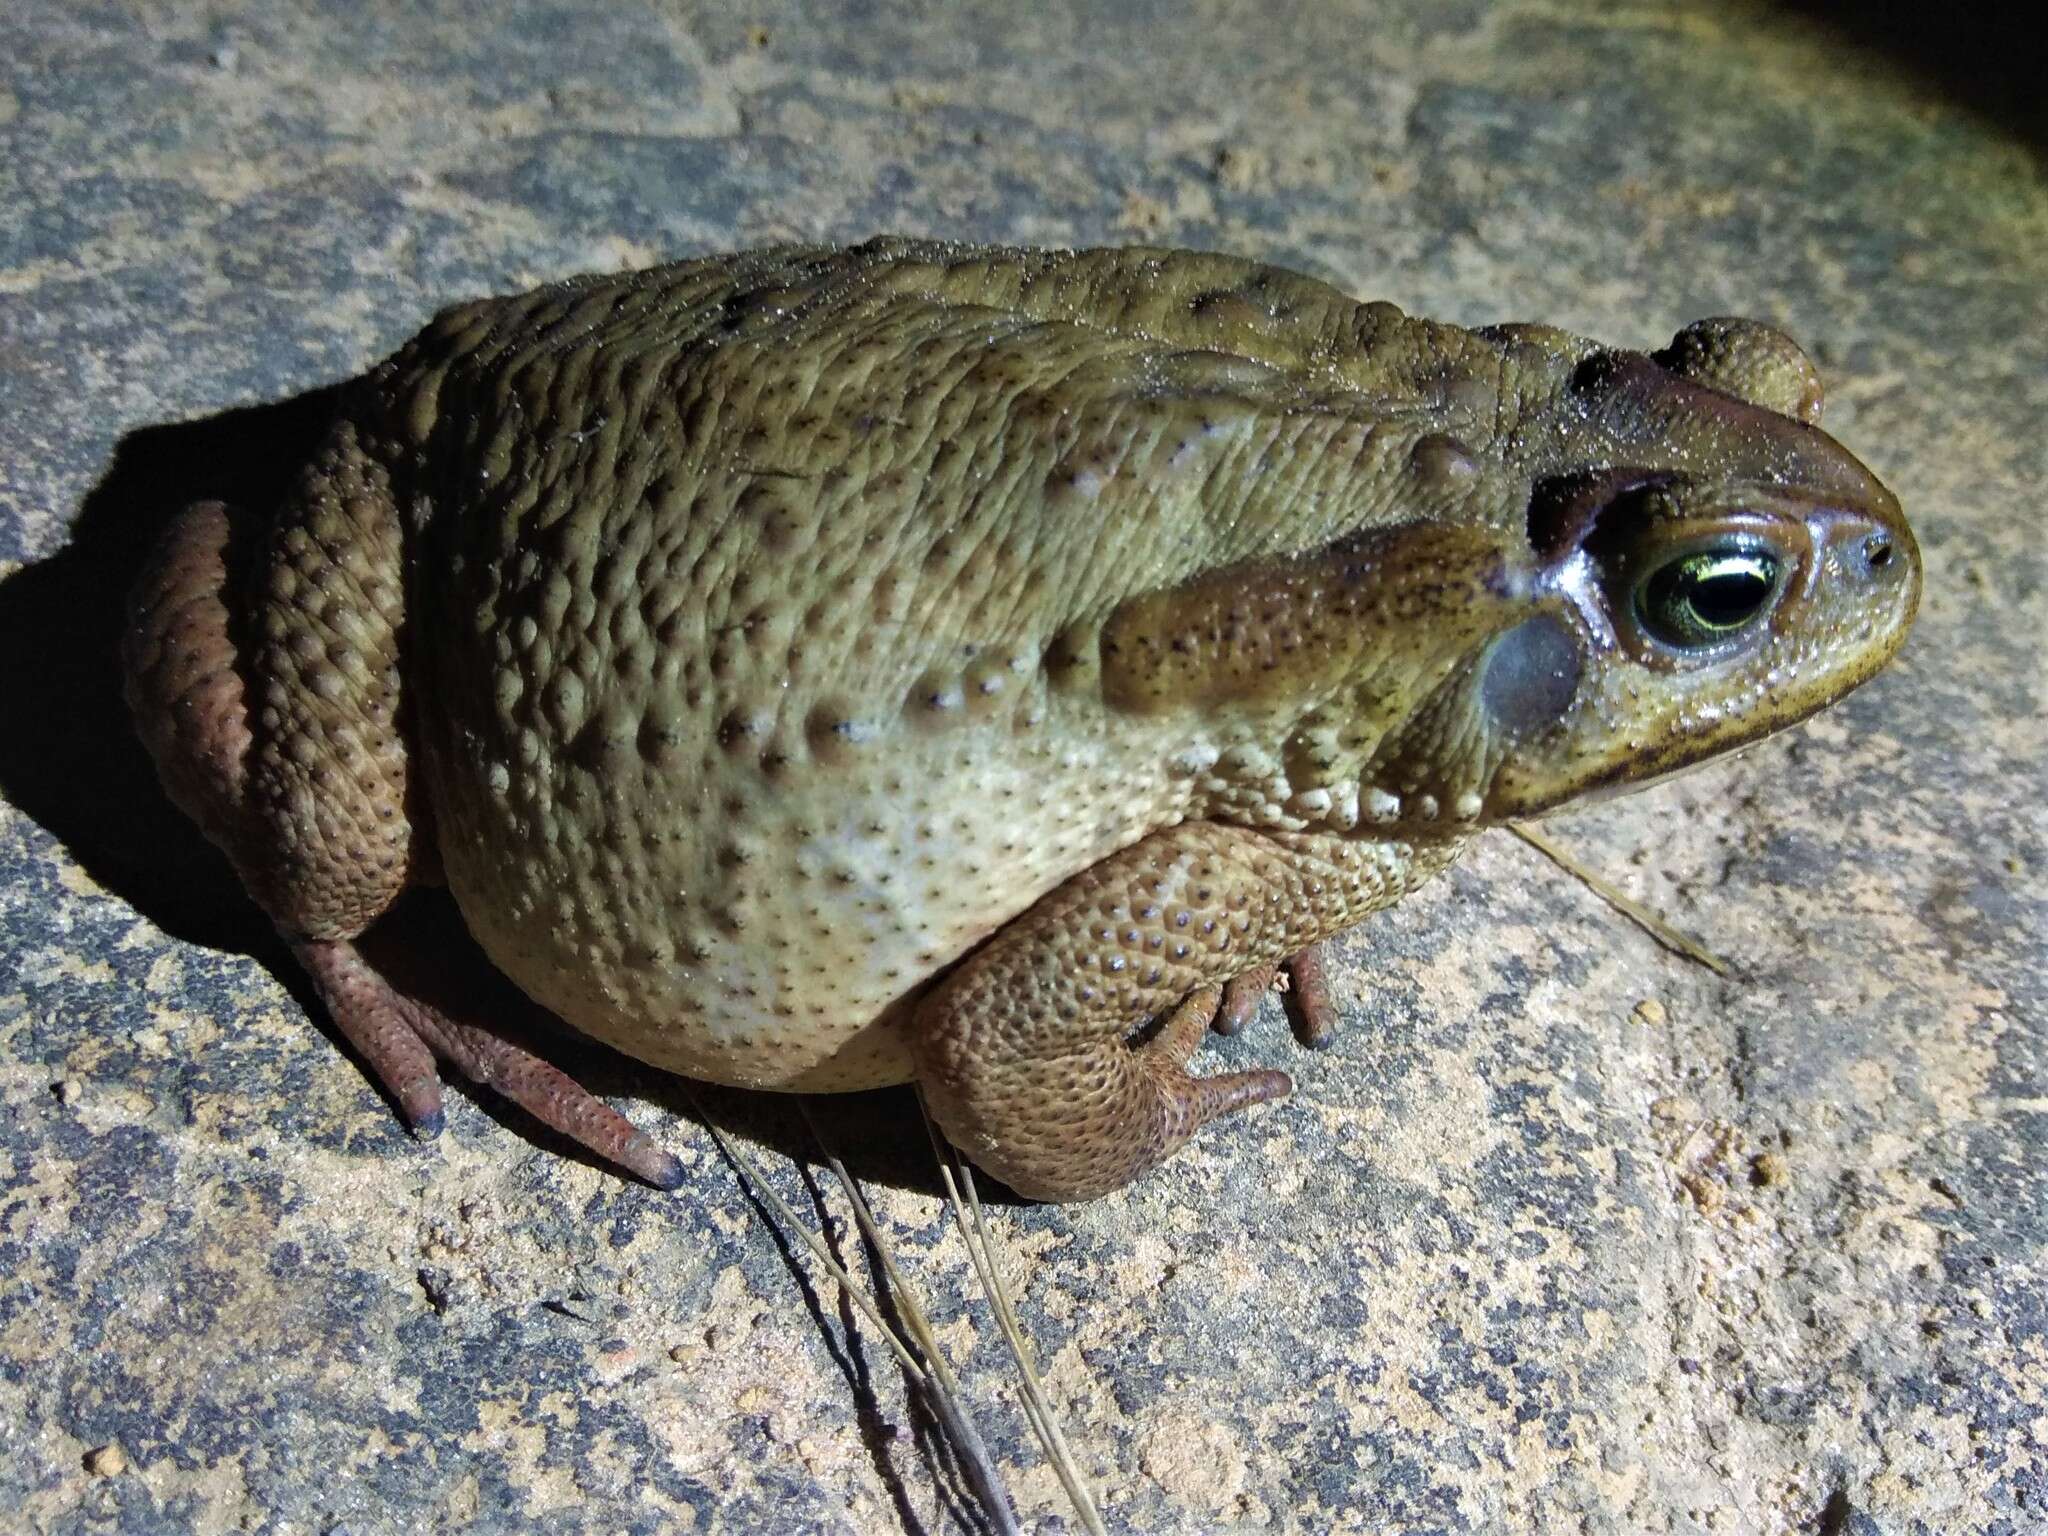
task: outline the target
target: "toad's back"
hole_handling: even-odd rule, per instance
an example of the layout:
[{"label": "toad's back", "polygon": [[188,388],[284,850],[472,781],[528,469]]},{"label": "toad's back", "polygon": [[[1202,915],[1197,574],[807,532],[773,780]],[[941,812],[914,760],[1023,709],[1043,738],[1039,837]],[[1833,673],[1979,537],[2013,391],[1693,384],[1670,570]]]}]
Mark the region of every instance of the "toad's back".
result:
[{"label": "toad's back", "polygon": [[720,1081],[839,1089],[910,1076],[898,1028],[905,999],[972,945],[1067,876],[1185,814],[1210,721],[1105,707],[1098,629],[1121,601],[1245,559],[1306,549],[1385,515],[1397,479],[1415,516],[1414,445],[1444,424],[1443,371],[1471,338],[1249,262],[1146,252],[1004,253],[894,242],[847,251],[789,250],[659,269],[450,310],[370,383],[415,489],[410,594],[415,717],[447,878],[484,948],[525,990],[588,1032],[668,1069]]}]

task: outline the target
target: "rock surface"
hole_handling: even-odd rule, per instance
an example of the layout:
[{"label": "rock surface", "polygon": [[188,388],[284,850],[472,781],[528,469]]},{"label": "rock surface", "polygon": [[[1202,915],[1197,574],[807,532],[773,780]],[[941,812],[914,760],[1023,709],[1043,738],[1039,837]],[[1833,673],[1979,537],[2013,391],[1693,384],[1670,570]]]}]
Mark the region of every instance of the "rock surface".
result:
[{"label": "rock surface", "polygon": [[[1138,1190],[1078,1210],[1000,1209],[1028,1329],[1117,1530],[2022,1533],[2048,1524],[2048,1007],[2042,483],[2048,480],[2048,126],[2013,38],[1887,48],[1843,7],[1244,3],[717,6],[99,6],[16,0],[0,77],[0,1510],[40,1531],[946,1531],[976,1527],[886,1351],[744,1189],[703,1125],[730,1127],[788,1198],[863,1261],[795,1103],[684,1088],[605,1057],[585,1073],[689,1160],[695,1182],[666,1198],[573,1161],[495,1103],[455,1093],[445,1137],[417,1147],[327,1033],[222,867],[160,800],[125,729],[111,677],[112,606],[148,527],[191,494],[266,495],[331,383],[383,354],[444,300],[572,272],[795,236],[854,239],[883,229],[1046,244],[1139,240],[1243,250],[1452,321],[1527,317],[1642,346],[1702,313],[1755,312],[1810,342],[1832,386],[1828,423],[1902,494],[1926,548],[1928,600],[1896,668],[1812,727],[1671,785],[1562,819],[1554,835],[1733,962],[1725,980],[1667,954],[1522,843],[1496,835],[1446,881],[1345,943],[1345,1033],[1328,1053],[1295,1054],[1276,1015],[1213,1054],[1289,1065],[1297,1097],[1220,1127]],[[902,1094],[817,1104],[819,1131],[848,1155],[962,1368],[1030,1526],[1075,1529],[1007,1391],[1008,1371]]]}]

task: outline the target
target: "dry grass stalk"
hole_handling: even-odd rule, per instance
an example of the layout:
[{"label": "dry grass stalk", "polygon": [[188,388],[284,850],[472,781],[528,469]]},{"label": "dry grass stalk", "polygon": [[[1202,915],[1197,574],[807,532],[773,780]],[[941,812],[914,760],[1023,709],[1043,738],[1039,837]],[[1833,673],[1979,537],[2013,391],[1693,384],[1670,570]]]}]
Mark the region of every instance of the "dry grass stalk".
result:
[{"label": "dry grass stalk", "polygon": [[920,1391],[949,1439],[963,1471],[998,1536],[1022,1536],[1011,1499],[961,1398],[958,1381],[941,1355],[924,1316],[889,1257],[865,1204],[836,1158],[827,1157],[854,1205],[856,1219],[881,1258],[898,1304],[930,1369],[920,1363],[911,1346],[885,1318],[876,1302],[858,1284],[745,1155],[698,1109],[698,1117],[728,1160],[806,1246],[847,1297],[879,1331],[914,1386]]},{"label": "dry grass stalk", "polygon": [[[979,1278],[1019,1372],[1020,1394],[1026,1414],[1084,1527],[1093,1536],[1107,1536],[1100,1512],[1075,1460],[1034,1365],[1028,1343],[1017,1320],[995,1251],[993,1230],[980,1203],[968,1165],[942,1140],[927,1111],[923,1117],[950,1203]],[[961,1185],[967,1190],[967,1204],[962,1204]]]},{"label": "dry grass stalk", "polygon": [[1507,829],[1588,887],[1593,892],[1640,927],[1664,947],[1724,977],[1732,974],[1727,962],[1583,864],[1544,834],[1525,824],[1511,823]]}]

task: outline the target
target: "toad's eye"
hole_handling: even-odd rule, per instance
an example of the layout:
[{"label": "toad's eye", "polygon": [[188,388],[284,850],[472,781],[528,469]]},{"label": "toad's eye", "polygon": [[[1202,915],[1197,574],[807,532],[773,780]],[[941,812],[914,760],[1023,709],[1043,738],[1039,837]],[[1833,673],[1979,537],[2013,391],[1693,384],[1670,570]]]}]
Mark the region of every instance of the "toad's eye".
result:
[{"label": "toad's eye", "polygon": [[1741,548],[1697,550],[1673,559],[1649,572],[1635,588],[1634,603],[1638,619],[1650,634],[1665,644],[1682,649],[1701,649],[1715,646],[1733,637],[1767,611],[1779,588],[1781,562],[1767,551]]}]

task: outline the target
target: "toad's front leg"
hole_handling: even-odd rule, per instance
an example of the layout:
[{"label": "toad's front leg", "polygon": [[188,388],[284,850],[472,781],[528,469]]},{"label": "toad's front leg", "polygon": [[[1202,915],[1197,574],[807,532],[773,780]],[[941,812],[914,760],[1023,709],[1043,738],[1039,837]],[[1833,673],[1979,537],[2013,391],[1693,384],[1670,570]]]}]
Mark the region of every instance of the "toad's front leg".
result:
[{"label": "toad's front leg", "polygon": [[949,1138],[980,1166],[1035,1199],[1078,1200],[1115,1190],[1162,1161],[1209,1118],[1289,1092],[1287,1074],[1269,1070],[1200,1078],[1185,1069],[1231,979],[1293,954],[1396,899],[1455,857],[1455,842],[1418,846],[1190,823],[1151,836],[1089,869],[1052,892],[969,956],[921,1005],[914,1025],[918,1073],[932,1111]]}]

